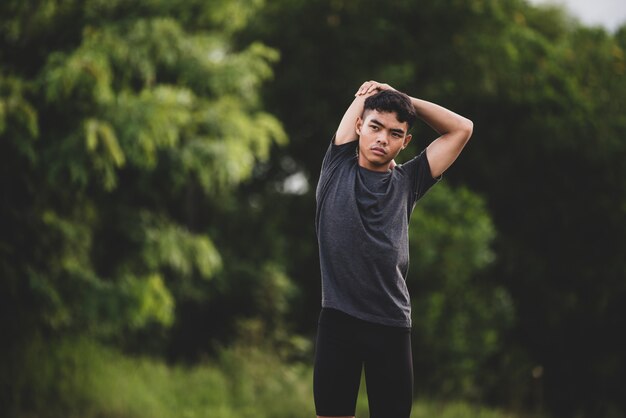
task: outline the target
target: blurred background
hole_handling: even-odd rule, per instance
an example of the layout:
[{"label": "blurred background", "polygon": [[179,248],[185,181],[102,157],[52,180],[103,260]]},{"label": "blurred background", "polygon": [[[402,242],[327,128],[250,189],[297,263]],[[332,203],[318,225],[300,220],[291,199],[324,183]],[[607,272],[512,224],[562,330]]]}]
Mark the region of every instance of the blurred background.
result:
[{"label": "blurred background", "polygon": [[[418,205],[411,220],[411,266],[407,282],[413,299],[415,390],[414,418],[625,418],[626,412],[626,296],[626,27],[621,20],[602,26],[560,4],[521,0],[368,1],[364,0],[2,0],[0,8],[0,417],[267,417],[313,417],[312,384],[313,341],[320,302],[320,280],[314,224],[314,192],[324,151],[354,93],[364,80],[374,79],[453,110],[475,121],[474,136],[457,162]],[[400,155],[400,162],[411,158],[436,137],[428,127],[418,123],[411,146]],[[357,416],[368,417],[365,393],[361,394]]]}]

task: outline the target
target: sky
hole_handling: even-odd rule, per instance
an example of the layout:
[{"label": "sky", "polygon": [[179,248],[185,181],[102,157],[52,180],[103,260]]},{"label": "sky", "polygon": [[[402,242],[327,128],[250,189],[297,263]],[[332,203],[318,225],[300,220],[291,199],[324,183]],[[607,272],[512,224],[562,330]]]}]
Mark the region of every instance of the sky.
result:
[{"label": "sky", "polygon": [[583,24],[594,26],[601,25],[613,32],[620,26],[626,22],[626,0],[529,0],[534,4],[556,4],[563,5],[569,10],[571,14],[580,19]]}]

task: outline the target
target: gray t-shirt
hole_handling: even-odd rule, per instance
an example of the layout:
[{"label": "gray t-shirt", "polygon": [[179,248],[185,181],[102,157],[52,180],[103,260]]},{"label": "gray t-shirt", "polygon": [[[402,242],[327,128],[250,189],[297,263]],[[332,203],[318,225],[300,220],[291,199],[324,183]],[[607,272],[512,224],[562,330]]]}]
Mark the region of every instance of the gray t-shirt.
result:
[{"label": "gray t-shirt", "polygon": [[322,281],[322,307],[337,309],[362,320],[392,326],[411,327],[411,304],[405,281],[409,265],[408,228],[410,216],[416,203],[437,180],[432,178],[425,151],[409,161],[387,172],[375,172],[359,167],[356,154],[358,141],[335,146],[333,139],[324,158],[316,193],[316,229],[319,247]]}]

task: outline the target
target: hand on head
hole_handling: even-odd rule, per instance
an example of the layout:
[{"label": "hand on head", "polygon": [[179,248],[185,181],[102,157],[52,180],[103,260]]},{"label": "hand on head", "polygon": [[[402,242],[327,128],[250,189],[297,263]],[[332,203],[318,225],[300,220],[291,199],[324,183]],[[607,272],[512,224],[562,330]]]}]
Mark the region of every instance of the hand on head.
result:
[{"label": "hand on head", "polygon": [[358,90],[355,95],[356,96],[372,94],[378,91],[387,90],[396,90],[388,84],[376,82],[376,81],[371,80],[363,83]]}]

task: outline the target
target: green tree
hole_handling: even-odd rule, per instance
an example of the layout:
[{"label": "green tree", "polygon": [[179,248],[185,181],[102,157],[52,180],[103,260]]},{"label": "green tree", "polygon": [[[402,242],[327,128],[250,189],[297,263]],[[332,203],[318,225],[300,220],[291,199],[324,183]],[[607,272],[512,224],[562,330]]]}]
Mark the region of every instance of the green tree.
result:
[{"label": "green tree", "polygon": [[[397,2],[391,7],[382,3],[358,1],[278,2],[267,5],[263,19],[256,20],[251,37],[260,36],[267,44],[278,47],[283,58],[277,65],[276,81],[266,94],[272,110],[283,119],[291,140],[289,146],[273,154],[276,170],[266,173],[270,180],[281,182],[298,172],[310,180],[308,192],[300,198],[301,217],[314,212],[314,187],[323,154],[337,125],[355,90],[363,80],[378,79],[412,94],[438,100],[463,114],[471,113],[465,97],[456,95],[456,88],[449,79],[433,80],[439,73],[435,70],[446,56],[437,56],[433,46],[439,35],[447,39],[454,35],[438,28],[432,18],[434,13],[443,13],[444,6]],[[412,218],[410,287],[414,303],[414,334],[416,381],[419,392],[430,395],[479,397],[481,373],[489,360],[503,348],[505,331],[512,323],[513,307],[505,289],[493,280],[479,282],[479,275],[494,257],[489,249],[495,233],[483,201],[469,190],[439,184],[419,203]],[[288,271],[302,290],[295,310],[310,333],[319,307],[319,271],[314,247],[305,252],[302,236],[315,243],[312,225],[292,222],[286,232],[297,245]],[[428,127],[418,126],[414,135],[416,144],[404,151],[400,158],[407,159],[418,153],[435,134]],[[458,183],[453,169],[446,177]],[[437,92],[444,82],[446,89]]]},{"label": "green tree", "polygon": [[[549,409],[559,416],[608,416],[626,408],[619,388],[626,374],[624,347],[617,336],[624,325],[624,279],[626,240],[623,196],[626,183],[624,169],[624,27],[614,35],[600,29],[583,27],[557,7],[536,8],[521,0],[488,0],[420,2],[316,1],[277,1],[268,6],[248,34],[280,50],[283,58],[276,68],[276,82],[266,93],[269,109],[284,121],[291,143],[272,157],[278,162],[292,160],[285,170],[270,173],[279,181],[299,170],[314,184],[322,154],[354,89],[365,79],[380,79],[408,92],[443,104],[475,121],[474,139],[445,177],[452,186],[463,185],[483,196],[497,232],[494,243],[495,263],[478,277],[484,278],[483,301],[491,300],[504,288],[515,307],[515,328],[505,338],[500,352],[490,360],[490,369],[482,369],[485,398],[507,404]],[[315,302],[318,271],[302,257],[292,271],[311,271],[299,276],[292,274]],[[419,148],[425,146],[428,135],[419,126],[415,135]],[[476,278],[461,282],[464,292],[472,292]],[[446,298],[453,300],[447,283],[441,286]],[[312,232],[304,225],[294,237]],[[420,260],[413,255],[412,271]],[[455,363],[446,361],[444,371]],[[445,270],[431,272],[439,277]],[[433,345],[444,351],[452,348]],[[312,213],[312,203],[304,213]],[[472,307],[464,307],[471,316]]]},{"label": "green tree", "polygon": [[504,346],[505,335],[503,331],[510,329],[514,318],[514,307],[508,292],[499,284],[488,279],[481,271],[493,263],[495,256],[490,247],[496,233],[492,221],[486,210],[484,200],[464,187],[452,189],[444,183],[437,185],[419,202],[412,216],[410,225],[411,265],[407,282],[412,296],[413,314],[413,347],[415,354],[416,387],[418,394],[451,398],[462,396],[478,400],[484,395],[481,380],[490,361]]},{"label": "green tree", "polygon": [[[0,332],[10,344],[2,346],[2,399],[14,411],[28,408],[30,382],[17,378],[28,365],[27,348],[31,341],[74,335],[87,335],[123,344],[146,328],[155,334],[174,323],[178,303],[190,298],[206,298],[207,283],[224,269],[224,250],[217,245],[220,223],[215,216],[239,184],[250,177],[256,164],[267,159],[272,145],[285,143],[286,136],[278,120],[262,110],[258,88],[272,75],[271,64],[278,60],[278,52],[257,42],[237,48],[231,39],[260,5],[260,1],[174,2],[151,0],[130,3],[122,1],[62,1],[44,0],[36,2],[4,1],[0,7],[0,162],[2,172],[0,213],[4,226],[0,243]],[[268,269],[267,277],[287,280],[279,269]],[[269,306],[267,315],[275,315]]]}]

